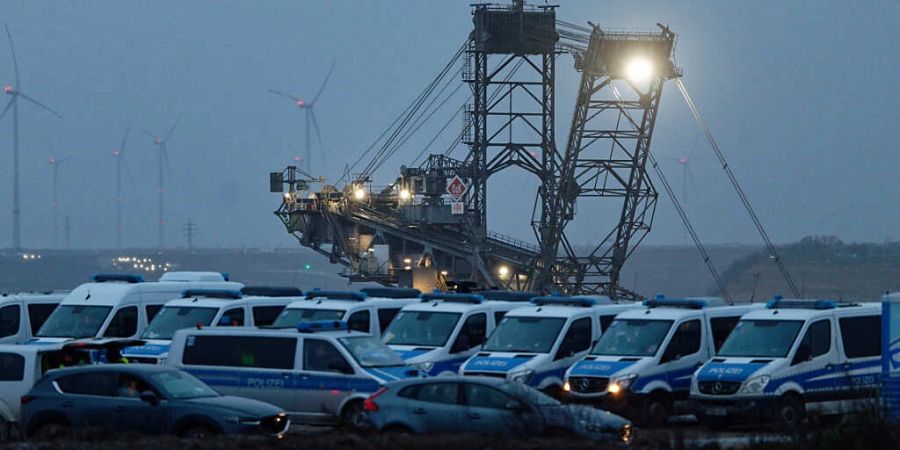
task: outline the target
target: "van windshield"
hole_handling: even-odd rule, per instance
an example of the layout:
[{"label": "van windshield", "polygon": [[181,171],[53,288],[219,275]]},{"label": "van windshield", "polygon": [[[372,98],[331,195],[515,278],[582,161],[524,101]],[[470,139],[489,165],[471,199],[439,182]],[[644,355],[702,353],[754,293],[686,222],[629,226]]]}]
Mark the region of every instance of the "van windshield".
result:
[{"label": "van windshield", "polygon": [[786,357],[802,326],[804,321],[790,320],[740,320],[720,349],[718,356],[733,357]]},{"label": "van windshield", "polygon": [[92,337],[97,334],[112,309],[112,306],[92,306],[70,305],[61,305],[52,313],[41,327],[36,335],[38,337],[56,337],[77,338]]},{"label": "van windshield", "polygon": [[295,327],[300,323],[314,321],[329,321],[342,320],[346,310],[340,310],[321,309],[309,308],[291,308],[289,309],[284,309],[275,321],[273,322],[272,327],[280,328]]},{"label": "van windshield", "polygon": [[383,341],[390,345],[410,345],[432,347],[441,347],[445,345],[461,317],[461,313],[422,311],[401,311],[391,323],[383,335]]},{"label": "van windshield", "polygon": [[218,311],[218,308],[206,307],[179,307],[175,306],[171,307],[168,306],[161,309],[150,324],[142,336],[143,339],[158,339],[171,340],[174,334],[177,330],[194,327],[198,325],[205,326],[210,326]]},{"label": "van windshield", "polygon": [[593,355],[628,356],[636,356],[643,357],[656,355],[674,321],[671,320],[619,319],[615,319],[603,333],[600,339],[591,351]]},{"label": "van windshield", "polygon": [[404,365],[402,358],[379,339],[372,336],[356,336],[356,337],[339,338],[340,343],[347,349],[360,366],[365,367],[383,367]]},{"label": "van windshield", "polygon": [[509,352],[549,353],[565,322],[564,318],[512,317],[505,317],[489,338],[483,348],[484,351]]}]

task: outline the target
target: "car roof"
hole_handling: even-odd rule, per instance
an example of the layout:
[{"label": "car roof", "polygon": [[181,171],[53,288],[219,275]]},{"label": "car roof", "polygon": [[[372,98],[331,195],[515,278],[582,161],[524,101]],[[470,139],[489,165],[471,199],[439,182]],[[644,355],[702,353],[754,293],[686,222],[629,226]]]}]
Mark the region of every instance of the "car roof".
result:
[{"label": "car roof", "polygon": [[333,310],[338,309],[347,310],[356,308],[363,309],[370,307],[380,307],[393,305],[400,308],[412,303],[418,302],[418,299],[405,299],[374,297],[368,297],[364,300],[331,299],[327,298],[299,299],[292,302],[288,305],[286,309],[326,309]]},{"label": "car roof", "polygon": [[511,310],[507,313],[505,317],[543,317],[566,318],[587,313],[590,315],[596,316],[615,313],[616,314],[633,309],[637,305],[621,304],[602,304],[588,307],[582,306],[556,305],[524,305]]},{"label": "car roof", "polygon": [[172,300],[181,296],[181,292],[191,289],[207,288],[239,290],[243,285],[243,283],[222,281],[183,282],[179,281],[165,281],[161,282],[142,282],[138,283],[116,282],[92,282],[79,285],[64,298],[61,305],[106,305],[111,306],[118,305],[124,297],[132,293],[143,292],[173,292]]},{"label": "car roof", "polygon": [[105,372],[128,373],[135,373],[150,374],[154,373],[178,371],[179,369],[170,366],[151,364],[92,364],[94,365],[77,366],[59,369],[55,369],[47,373],[47,375],[56,377],[80,373]]},{"label": "car roof", "polygon": [[202,297],[195,297],[175,299],[166,302],[165,306],[185,306],[208,307],[220,308],[238,305],[287,305],[295,301],[299,297],[271,297],[251,296],[234,299],[210,298]]},{"label": "car roof", "polygon": [[488,300],[480,303],[454,302],[450,301],[436,300],[438,301],[422,301],[405,305],[402,309],[404,311],[419,311],[456,312],[463,313],[475,310],[487,311],[500,309],[509,310],[523,305],[521,302],[513,302]]},{"label": "car roof", "polygon": [[866,312],[875,314],[881,311],[881,302],[870,302],[868,303],[860,303],[859,305],[826,309],[777,308],[768,308],[752,311],[742,316],[742,319],[777,320],[807,320],[812,318],[829,316],[833,314],[839,316],[844,313],[853,314],[861,312],[866,313]]},{"label": "car roof", "polygon": [[650,308],[644,307],[626,311],[618,315],[617,318],[625,319],[670,320],[678,320],[687,317],[698,317],[707,314],[714,316],[731,311],[736,311],[743,314],[758,310],[763,307],[761,304],[753,305],[718,306],[705,308],[693,309],[678,307],[656,307]]},{"label": "car roof", "polygon": [[288,336],[292,337],[307,336],[342,337],[365,336],[371,336],[371,333],[365,333],[353,330],[334,330],[307,332],[300,332],[295,327],[277,328],[235,327],[207,327],[199,330],[190,328],[178,331],[175,333],[183,333],[191,335],[231,335],[254,336],[277,336],[281,337]]},{"label": "car roof", "polygon": [[436,377],[416,378],[412,378],[394,381],[386,384],[389,386],[402,386],[418,384],[428,384],[436,382],[473,382],[483,384],[496,386],[506,384],[507,380],[504,378],[491,377],[472,375],[462,376],[453,374],[455,375],[449,375]]}]

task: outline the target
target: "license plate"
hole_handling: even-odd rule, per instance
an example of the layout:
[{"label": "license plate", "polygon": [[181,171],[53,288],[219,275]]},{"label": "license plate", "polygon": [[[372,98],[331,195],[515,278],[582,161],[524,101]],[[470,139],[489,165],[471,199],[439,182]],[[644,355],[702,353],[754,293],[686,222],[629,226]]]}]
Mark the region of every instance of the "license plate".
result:
[{"label": "license plate", "polygon": [[728,415],[726,408],[722,407],[708,407],[705,412],[707,415],[716,416],[724,416]]}]

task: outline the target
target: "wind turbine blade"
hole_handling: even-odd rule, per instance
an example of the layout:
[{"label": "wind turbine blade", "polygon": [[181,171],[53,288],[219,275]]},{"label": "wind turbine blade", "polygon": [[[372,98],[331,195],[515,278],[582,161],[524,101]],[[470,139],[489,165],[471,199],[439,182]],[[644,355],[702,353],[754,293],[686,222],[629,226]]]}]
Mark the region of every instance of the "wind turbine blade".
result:
[{"label": "wind turbine blade", "polygon": [[695,192],[695,194],[699,193],[699,188],[697,184],[690,164],[689,163],[686,167],[687,171],[687,176],[691,185],[693,188]]},{"label": "wind turbine blade", "polygon": [[155,141],[157,139],[157,135],[148,130],[142,128],[141,131],[146,135]]},{"label": "wind turbine blade", "polygon": [[121,141],[120,148],[119,146],[120,157],[124,155],[126,143],[127,143],[127,139],[132,125],[130,121],[128,125],[128,126],[125,131],[125,132]]},{"label": "wind turbine blade", "polygon": [[323,145],[320,131],[313,108],[309,108],[307,111],[309,112],[311,120],[312,120],[312,124],[316,133],[317,139],[321,148],[322,144]]},{"label": "wind turbine blade", "polygon": [[170,138],[179,123],[180,123],[181,117],[180,115],[173,124],[167,134],[163,140],[163,142],[166,142]]},{"label": "wind turbine blade", "polygon": [[60,114],[48,106],[25,94],[18,90],[16,95],[42,108],[55,115],[61,119],[63,118]]},{"label": "wind turbine blade", "polygon": [[16,97],[12,96],[6,106],[0,114],[0,119],[2,119],[9,110],[16,99]]},{"label": "wind turbine blade", "polygon": [[311,102],[311,105],[315,105],[320,96],[324,90],[331,76],[335,66],[335,61],[333,61],[331,66],[319,90],[316,94]]},{"label": "wind turbine blade", "polygon": [[167,146],[164,141],[162,145],[161,146],[161,150],[164,161],[165,162],[166,172],[169,173],[171,172],[171,166],[167,150]]},{"label": "wind turbine blade", "polygon": [[60,164],[69,160],[70,160],[75,157],[75,155],[71,155],[61,158],[57,158],[55,161],[56,164]]},{"label": "wind turbine blade", "polygon": [[696,137],[691,150],[688,155],[689,160],[693,155],[697,149],[698,145],[701,135],[698,133]]},{"label": "wind turbine blade", "polygon": [[285,97],[291,99],[295,101],[300,101],[300,98],[297,97],[280,91],[269,89],[268,92],[277,95]]},{"label": "wind turbine blade", "polygon": [[10,46],[14,69],[16,87],[14,88],[18,91],[20,88],[19,72],[18,69],[16,53],[14,47],[12,38],[7,24],[4,24],[6,32]]}]

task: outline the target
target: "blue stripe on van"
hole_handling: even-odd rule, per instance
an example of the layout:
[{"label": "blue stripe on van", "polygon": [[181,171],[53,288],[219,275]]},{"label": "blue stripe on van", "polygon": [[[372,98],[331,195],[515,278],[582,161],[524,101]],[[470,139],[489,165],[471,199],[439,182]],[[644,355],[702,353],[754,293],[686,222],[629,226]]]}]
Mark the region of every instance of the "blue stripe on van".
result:
[{"label": "blue stripe on van", "polygon": [[351,391],[369,393],[377,391],[381,384],[376,379],[335,375],[324,375],[316,374],[302,375],[288,371],[269,371],[238,369],[234,370],[222,369],[202,369],[191,367],[184,367],[183,369],[212,387],[236,387],[250,389],[305,390],[320,391],[324,390]]},{"label": "blue stripe on van", "polygon": [[569,376],[583,376],[608,377],[636,363],[636,361],[601,361],[581,360],[574,364]]},{"label": "blue stripe on van", "polygon": [[[861,382],[865,385],[877,384],[878,376],[873,377],[872,383],[866,382],[866,374],[850,376],[846,376],[845,372],[854,370],[880,367],[881,363],[880,359],[874,359],[853,363],[846,368],[842,365],[836,365],[789,376],[782,378],[772,379],[766,386],[763,392],[770,393],[774,392],[783,385],[790,382],[796,382],[806,390],[848,389],[852,383],[854,387],[862,387]],[[874,371],[871,375],[878,375]]]},{"label": "blue stripe on van", "polygon": [[741,382],[745,381],[751,375],[768,363],[729,363],[707,362],[698,373],[698,381],[718,381]]},{"label": "blue stripe on van", "polygon": [[663,381],[667,382],[673,391],[686,390],[690,389],[691,379],[692,375],[695,371],[697,367],[691,366],[685,368],[664,372],[645,377],[639,376],[632,390],[639,391],[652,382],[657,381]]}]

